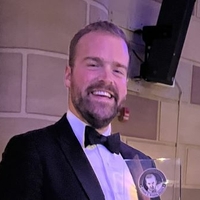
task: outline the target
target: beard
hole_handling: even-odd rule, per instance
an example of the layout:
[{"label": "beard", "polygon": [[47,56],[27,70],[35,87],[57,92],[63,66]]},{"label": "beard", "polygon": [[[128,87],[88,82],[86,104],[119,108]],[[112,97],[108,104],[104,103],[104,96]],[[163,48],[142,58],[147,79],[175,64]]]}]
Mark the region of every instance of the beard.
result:
[{"label": "beard", "polygon": [[[95,82],[88,86],[82,94],[81,91],[76,85],[72,79],[71,90],[71,99],[74,106],[76,110],[90,125],[96,129],[99,129],[105,127],[114,119],[121,108],[122,107],[122,103],[125,99],[125,96],[124,98],[120,103],[119,101],[119,97],[117,89],[111,84],[109,85],[102,81]],[[98,89],[99,90],[103,89],[109,91],[113,94],[112,96],[113,104],[108,103],[99,101],[95,101],[90,98],[91,93],[94,89]]]}]

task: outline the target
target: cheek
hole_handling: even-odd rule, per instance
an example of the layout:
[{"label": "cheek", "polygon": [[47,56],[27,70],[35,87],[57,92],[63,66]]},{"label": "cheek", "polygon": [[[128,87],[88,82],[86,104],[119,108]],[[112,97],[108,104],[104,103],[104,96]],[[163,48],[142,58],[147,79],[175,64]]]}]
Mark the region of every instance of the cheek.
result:
[{"label": "cheek", "polygon": [[88,78],[90,77],[84,74],[79,74],[72,78],[72,86],[75,93],[82,93],[82,95],[84,94],[88,87],[91,83],[91,79]]},{"label": "cheek", "polygon": [[77,81],[79,81],[79,84],[83,85],[82,86],[86,84],[87,85],[95,78],[95,74],[90,72],[84,67],[80,67],[76,69],[74,75]]},{"label": "cheek", "polygon": [[85,74],[81,68],[74,68],[73,72],[72,73],[71,81],[72,81],[74,86],[78,86],[80,88],[81,86],[81,88],[85,85],[86,79],[85,81],[86,77],[85,79],[86,75]]}]

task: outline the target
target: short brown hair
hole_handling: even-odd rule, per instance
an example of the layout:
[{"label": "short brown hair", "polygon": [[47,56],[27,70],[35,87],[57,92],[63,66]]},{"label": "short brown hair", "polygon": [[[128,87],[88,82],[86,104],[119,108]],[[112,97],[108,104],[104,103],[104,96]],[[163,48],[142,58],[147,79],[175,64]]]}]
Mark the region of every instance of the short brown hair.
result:
[{"label": "short brown hair", "polygon": [[99,31],[108,32],[123,39],[126,43],[129,50],[129,47],[127,39],[125,33],[118,27],[114,24],[110,22],[106,21],[97,21],[99,22],[95,22],[88,25],[84,28],[77,32],[72,39],[70,43],[69,52],[69,66],[72,67],[74,66],[74,62],[75,58],[76,48],[77,44],[81,37],[82,37],[86,34],[93,31]]}]

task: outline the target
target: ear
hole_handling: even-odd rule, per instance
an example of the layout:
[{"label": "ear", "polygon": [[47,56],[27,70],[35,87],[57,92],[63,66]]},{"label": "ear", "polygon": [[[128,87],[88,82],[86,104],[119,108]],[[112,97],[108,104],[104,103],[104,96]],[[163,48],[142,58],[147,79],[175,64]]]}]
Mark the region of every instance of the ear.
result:
[{"label": "ear", "polygon": [[65,70],[65,86],[68,88],[72,87],[71,86],[71,67],[69,66],[67,66]]}]

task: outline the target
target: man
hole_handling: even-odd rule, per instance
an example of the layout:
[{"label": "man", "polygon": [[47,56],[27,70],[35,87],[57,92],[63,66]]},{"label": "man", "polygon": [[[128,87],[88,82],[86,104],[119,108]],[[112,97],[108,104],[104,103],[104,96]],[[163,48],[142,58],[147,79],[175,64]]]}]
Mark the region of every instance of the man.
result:
[{"label": "man", "polygon": [[150,193],[157,192],[156,185],[157,185],[157,181],[155,175],[153,174],[147,174],[145,178],[145,182],[147,187],[148,187],[148,192]]},{"label": "man", "polygon": [[155,175],[153,174],[147,174],[145,178],[145,183],[148,189],[147,189],[149,196],[159,196],[159,194],[162,193],[158,191],[162,188],[163,183],[161,182],[162,183],[158,183]]},{"label": "man", "polygon": [[[111,121],[116,116],[122,105],[127,93],[127,79],[129,59],[128,47],[125,35],[118,27],[111,23],[107,22],[96,22],[79,31],[72,40],[70,45],[69,66],[66,67],[65,80],[65,84],[69,91],[69,111],[58,122],[51,126],[16,136],[10,140],[3,154],[2,162],[0,164],[0,199],[7,200],[70,200],[115,200],[120,200],[137,199],[136,190],[138,177],[143,169],[154,166],[150,161],[148,165],[142,166],[139,162],[129,170],[124,159],[140,158],[147,159],[149,157],[119,141],[115,143],[111,142],[101,135],[108,136],[111,134]],[[103,144],[92,143],[92,141],[97,142],[99,138]],[[138,192],[139,199],[144,199],[140,193]],[[97,135],[96,139],[92,139],[91,135]],[[118,140],[118,135],[114,135],[115,139]]]}]

